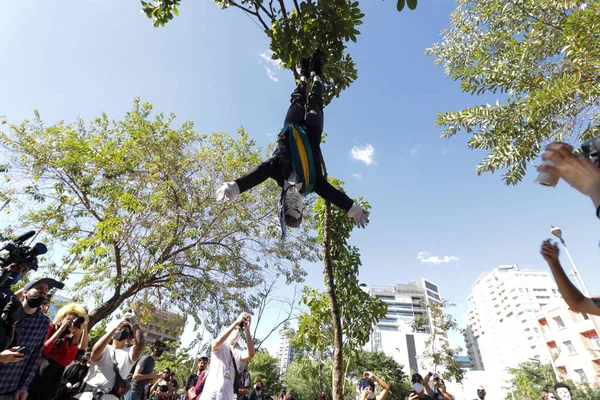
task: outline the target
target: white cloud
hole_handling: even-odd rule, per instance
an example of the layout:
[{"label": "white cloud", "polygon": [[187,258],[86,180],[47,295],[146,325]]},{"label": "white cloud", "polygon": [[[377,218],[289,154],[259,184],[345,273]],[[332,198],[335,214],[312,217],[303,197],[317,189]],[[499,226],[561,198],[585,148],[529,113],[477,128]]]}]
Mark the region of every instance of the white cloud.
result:
[{"label": "white cloud", "polygon": [[417,154],[417,148],[415,148],[417,147],[413,148],[410,150],[410,154],[414,156],[415,155]]},{"label": "white cloud", "polygon": [[357,180],[361,180],[362,178],[362,174],[358,174],[355,173],[351,174],[351,177]]},{"label": "white cloud", "polygon": [[282,68],[281,64],[281,60],[276,60],[272,59],[273,53],[270,49],[268,49],[259,55],[262,59],[262,63],[266,73],[269,78],[274,82],[278,82],[279,80],[275,73],[277,70],[281,70]]},{"label": "white cloud", "polygon": [[459,258],[455,256],[445,256],[441,258],[437,256],[432,256],[426,252],[419,252],[417,256],[417,260],[420,260],[421,263],[433,264],[452,263],[459,263]]},{"label": "white cloud", "polygon": [[367,144],[363,146],[354,146],[351,150],[350,154],[353,159],[360,161],[364,163],[369,166],[375,163],[374,159],[375,151],[374,147],[370,144]]}]

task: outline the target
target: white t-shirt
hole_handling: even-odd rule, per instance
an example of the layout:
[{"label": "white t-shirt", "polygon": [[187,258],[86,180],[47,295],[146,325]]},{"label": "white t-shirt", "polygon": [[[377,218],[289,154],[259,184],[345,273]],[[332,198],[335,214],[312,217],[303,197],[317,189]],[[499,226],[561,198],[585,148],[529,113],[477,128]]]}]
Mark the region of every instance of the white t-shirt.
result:
[{"label": "white t-shirt", "polygon": [[207,378],[201,395],[200,400],[234,400],[235,396],[233,386],[233,382],[235,375],[233,364],[231,357],[231,352],[233,353],[239,374],[243,371],[242,359],[242,350],[238,347],[232,348],[226,341],[217,351],[212,353],[210,362],[210,366]]},{"label": "white t-shirt", "polygon": [[[88,388],[112,389],[115,381],[115,375],[113,367],[113,360],[116,360],[120,373],[121,377],[126,378],[135,363],[132,358],[133,347],[120,349],[116,349],[112,346],[108,345],[99,360],[95,361],[91,361],[90,369],[84,381]],[[93,396],[93,392],[83,392],[78,399],[82,400],[91,400]],[[116,396],[105,394],[102,400],[119,400]]]}]

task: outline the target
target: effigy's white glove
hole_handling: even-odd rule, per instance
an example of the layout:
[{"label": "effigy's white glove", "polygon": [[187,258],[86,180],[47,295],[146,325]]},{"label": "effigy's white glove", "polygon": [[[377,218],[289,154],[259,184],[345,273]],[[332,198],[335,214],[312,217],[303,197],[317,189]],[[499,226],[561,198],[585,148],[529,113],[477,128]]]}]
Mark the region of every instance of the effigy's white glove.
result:
[{"label": "effigy's white glove", "polygon": [[217,191],[217,195],[216,197],[218,202],[230,201],[236,198],[240,194],[239,187],[236,182],[227,182],[222,185]]},{"label": "effigy's white glove", "polygon": [[355,203],[353,203],[351,208],[347,214],[355,220],[357,226],[362,229],[366,228],[369,222],[369,212],[361,207]]}]

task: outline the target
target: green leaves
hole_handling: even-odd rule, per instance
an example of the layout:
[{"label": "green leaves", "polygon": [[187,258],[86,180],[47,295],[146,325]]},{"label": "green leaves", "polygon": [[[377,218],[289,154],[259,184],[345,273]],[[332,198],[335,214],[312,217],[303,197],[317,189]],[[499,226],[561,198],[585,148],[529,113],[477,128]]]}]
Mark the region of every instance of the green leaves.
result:
[{"label": "green leaves", "polygon": [[148,18],[154,19],[154,27],[163,26],[168,22],[173,19],[173,16],[179,16],[179,12],[177,7],[179,6],[181,0],[158,0],[151,2],[141,1],[142,7],[142,12],[145,13]]},{"label": "green leaves", "polygon": [[233,202],[222,204],[216,202],[215,193],[219,184],[236,178],[261,162],[269,152],[258,149],[242,129],[235,138],[222,132],[204,136],[194,132],[192,122],[184,122],[174,127],[175,116],[155,112],[150,104],[136,100],[132,110],[120,121],[110,121],[105,114],[86,124],[81,120],[69,125],[62,123],[47,127],[38,119],[10,127],[10,134],[0,134],[0,142],[15,155],[5,173],[15,182],[28,182],[24,185],[10,184],[16,198],[35,201],[25,204],[27,212],[20,221],[23,225],[39,228],[44,241],[50,246],[60,244],[66,250],[63,262],[53,266],[51,272],[64,278],[75,272],[82,278],[73,289],[76,294],[96,297],[98,306],[91,314],[92,324],[108,315],[126,300],[148,294],[150,301],[166,301],[199,320],[200,313],[209,313],[215,331],[240,309],[252,309],[256,283],[265,280],[265,274],[284,274],[288,282],[300,282],[305,274],[299,266],[301,260],[317,260],[316,241],[308,232],[314,226],[310,215],[305,218],[302,230],[296,230],[285,244],[280,242],[278,225],[274,218],[279,190],[272,183],[259,186]]},{"label": "green leaves", "polygon": [[462,131],[472,136],[468,148],[485,150],[488,154],[477,167],[477,173],[502,171],[506,184],[517,184],[523,177],[529,164],[535,160],[546,143],[553,140],[577,142],[596,136],[600,125],[600,89],[596,83],[600,78],[600,40],[598,36],[600,4],[593,2],[583,7],[581,2],[540,0],[525,2],[505,2],[498,0],[461,0],[450,18],[450,28],[443,31],[444,40],[427,49],[427,53],[436,57],[435,63],[443,65],[447,75],[461,83],[461,90],[475,95],[502,94],[502,100],[491,106],[481,105],[458,111],[443,112],[438,115],[436,125],[445,127],[443,137],[448,138]]}]

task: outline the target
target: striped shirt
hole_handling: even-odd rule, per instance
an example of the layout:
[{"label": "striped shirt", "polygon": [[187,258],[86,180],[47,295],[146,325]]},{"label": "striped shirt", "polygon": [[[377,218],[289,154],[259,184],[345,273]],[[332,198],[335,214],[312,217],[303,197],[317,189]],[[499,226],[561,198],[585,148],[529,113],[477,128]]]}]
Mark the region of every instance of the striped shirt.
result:
[{"label": "striped shirt", "polygon": [[5,364],[0,364],[0,394],[11,393],[20,390],[27,390],[29,385],[35,374],[39,365],[43,346],[50,323],[50,319],[38,309],[36,312],[30,315],[23,313],[24,316],[16,323],[15,332],[15,342],[17,346],[24,346],[30,351],[29,354],[25,354],[22,360],[18,362]]}]

